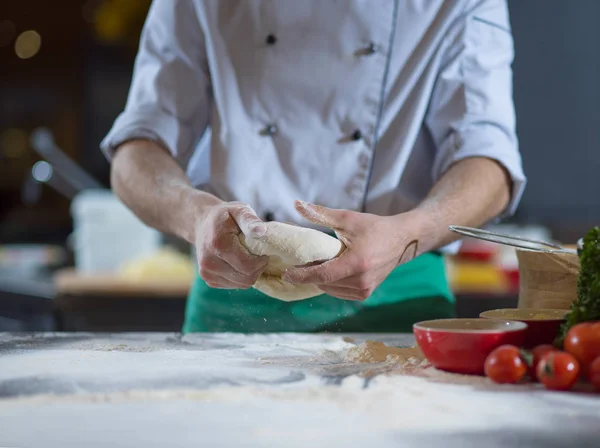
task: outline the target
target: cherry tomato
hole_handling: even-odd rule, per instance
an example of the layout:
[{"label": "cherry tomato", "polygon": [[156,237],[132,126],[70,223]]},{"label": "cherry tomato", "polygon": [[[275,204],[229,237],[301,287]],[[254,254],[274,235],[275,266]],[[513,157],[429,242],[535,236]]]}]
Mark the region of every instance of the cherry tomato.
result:
[{"label": "cherry tomato", "polygon": [[570,389],[577,380],[580,368],[577,359],[569,353],[558,351],[551,352],[541,359],[537,367],[537,377],[544,385],[548,389],[565,391]]},{"label": "cherry tomato", "polygon": [[588,372],[589,379],[596,391],[600,392],[600,357],[598,357],[589,365]]},{"label": "cherry tomato", "polygon": [[579,362],[584,376],[587,376],[588,367],[594,359],[600,356],[600,321],[593,323],[585,323],[574,325],[568,332],[564,344],[564,349],[575,357]]},{"label": "cherry tomato", "polygon": [[515,383],[521,379],[525,374],[527,370],[527,366],[521,356],[519,348],[511,345],[502,345],[490,353],[486,359],[484,367],[485,373],[491,380],[497,383]]},{"label": "cherry tomato", "polygon": [[548,353],[553,352],[559,351],[555,346],[548,344],[543,344],[535,347],[531,352],[531,363],[529,367],[529,374],[533,380],[537,380],[537,375],[536,370],[538,365],[542,358],[546,356]]}]

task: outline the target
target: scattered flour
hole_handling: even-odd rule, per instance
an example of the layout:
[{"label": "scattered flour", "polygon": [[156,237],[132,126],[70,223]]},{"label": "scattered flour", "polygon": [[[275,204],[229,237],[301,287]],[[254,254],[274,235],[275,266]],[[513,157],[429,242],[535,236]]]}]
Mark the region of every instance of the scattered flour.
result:
[{"label": "scattered flour", "polygon": [[134,352],[147,352],[159,350],[158,347],[138,345],[137,346],[124,344],[112,344],[109,343],[105,344],[89,344],[87,345],[83,344],[76,348],[79,350],[104,351],[111,351]]},{"label": "scattered flour", "polygon": [[[590,417],[596,405],[594,397],[577,397],[562,406],[550,406],[552,394],[542,391],[538,394],[524,393],[524,387],[508,387],[487,389],[465,384],[440,384],[426,379],[402,375],[378,377],[366,390],[358,377],[348,377],[337,387],[326,387],[310,384],[273,387],[256,385],[243,387],[218,387],[204,390],[192,389],[138,390],[62,395],[45,394],[0,401],[0,417],[10,417],[24,427],[30,424],[32,414],[35,421],[46,421],[41,416],[48,417],[58,414],[66,421],[92,415],[100,417],[103,424],[117,424],[123,413],[129,410],[132,403],[141,403],[137,421],[153,420],[158,422],[169,416],[165,409],[175,412],[193,427],[194,419],[218,416],[220,421],[228,422],[232,415],[238,415],[243,421],[252,420],[253,428],[271,427],[274,419],[291,418],[300,419],[307,415],[326,414],[338,409],[342,418],[359,422],[373,432],[392,430],[424,431],[428,433],[439,431],[458,431],[491,430],[504,427],[544,430],[551,418],[575,418]],[[311,429],[331,430],[330,422],[319,420]],[[268,421],[263,420],[266,413],[271,416]],[[21,415],[21,420],[16,419],[14,415]],[[104,402],[110,407],[100,407]]]},{"label": "scattered flour", "polygon": [[[587,420],[595,428],[600,426],[596,396],[581,394],[559,394],[544,390],[540,385],[495,385],[485,378],[444,373],[428,365],[417,347],[398,348],[370,340],[357,346],[337,336],[211,334],[186,337],[186,342],[174,343],[150,335],[102,339],[53,341],[39,349],[10,349],[0,352],[0,397],[0,416],[3,444],[7,446],[39,446],[41,441],[53,441],[48,446],[77,447],[86,436],[96,442],[93,446],[190,446],[189,441],[207,446],[249,446],[243,442],[263,437],[261,446],[422,446],[438,446],[426,443],[406,445],[401,437],[418,432],[422,434],[491,431],[547,432],[551,428],[574,428],[570,423]],[[59,437],[71,439],[72,444],[60,443]],[[5,394],[23,389],[23,395]],[[148,436],[146,443],[140,443],[140,435]],[[394,339],[390,345],[402,344]]]},{"label": "scattered flour", "polygon": [[365,363],[384,362],[402,364],[420,365],[425,361],[425,357],[418,347],[403,348],[391,347],[386,345],[382,342],[369,340],[361,344],[348,350],[344,357],[344,361],[350,363]]}]

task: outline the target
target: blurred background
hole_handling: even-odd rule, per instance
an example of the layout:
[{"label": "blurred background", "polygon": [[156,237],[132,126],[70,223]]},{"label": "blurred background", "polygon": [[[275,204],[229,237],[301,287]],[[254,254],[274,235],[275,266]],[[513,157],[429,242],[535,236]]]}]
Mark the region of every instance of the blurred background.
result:
[{"label": "blurred background", "polygon": [[[0,331],[62,330],[67,331],[180,331],[186,293],[195,268],[188,248],[141,225],[124,207],[100,189],[109,187],[109,165],[97,147],[126,101],[139,34],[151,0],[23,0],[2,2],[0,9]],[[517,215],[494,229],[513,234],[572,244],[590,228],[600,222],[600,55],[599,1],[509,0],[515,46],[514,89],[522,156],[529,183]],[[448,258],[449,274],[456,294],[458,316],[476,316],[482,309],[516,306],[519,282],[515,251],[500,246],[468,240],[457,257]]]}]

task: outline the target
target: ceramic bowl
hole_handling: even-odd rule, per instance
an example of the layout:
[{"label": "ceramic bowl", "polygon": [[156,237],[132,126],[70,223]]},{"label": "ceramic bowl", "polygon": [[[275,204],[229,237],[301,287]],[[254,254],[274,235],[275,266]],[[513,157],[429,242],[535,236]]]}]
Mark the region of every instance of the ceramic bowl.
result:
[{"label": "ceramic bowl", "polygon": [[488,319],[496,319],[518,321],[526,323],[528,327],[524,343],[524,348],[532,348],[541,344],[552,344],[556,338],[560,328],[561,324],[565,321],[568,310],[560,309],[539,309],[516,308],[512,309],[499,309],[486,311],[480,314],[480,317]]},{"label": "ceramic bowl", "polygon": [[489,353],[499,346],[505,344],[522,345],[526,337],[527,324],[522,322],[497,319],[490,319],[442,319],[425,321],[414,324],[413,329],[417,344],[430,363],[438,369],[457,373],[480,375],[484,373],[484,366],[485,360]]}]

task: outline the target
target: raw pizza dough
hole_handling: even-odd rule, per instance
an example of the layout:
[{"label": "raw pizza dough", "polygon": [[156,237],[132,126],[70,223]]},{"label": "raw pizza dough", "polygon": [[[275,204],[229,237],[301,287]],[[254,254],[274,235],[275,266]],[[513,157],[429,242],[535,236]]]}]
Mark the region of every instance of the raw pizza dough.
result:
[{"label": "raw pizza dough", "polygon": [[339,240],[320,231],[279,222],[267,222],[267,234],[259,238],[255,238],[241,234],[239,239],[251,254],[269,256],[269,262],[265,270],[255,283],[254,288],[274,298],[286,301],[297,301],[323,294],[323,292],[314,285],[296,285],[283,281],[282,276],[286,269],[296,266],[300,266],[319,261],[325,261],[334,258],[340,254],[344,247]]}]

